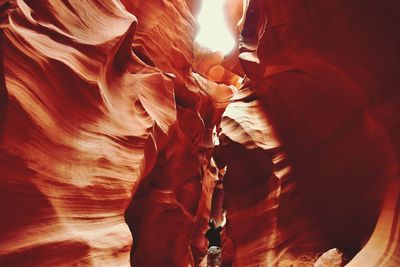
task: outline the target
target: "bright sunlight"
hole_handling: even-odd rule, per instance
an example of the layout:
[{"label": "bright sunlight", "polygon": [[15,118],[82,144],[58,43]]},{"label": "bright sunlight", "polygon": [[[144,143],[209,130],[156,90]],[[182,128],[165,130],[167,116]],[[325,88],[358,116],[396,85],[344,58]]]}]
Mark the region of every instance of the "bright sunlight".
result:
[{"label": "bright sunlight", "polygon": [[198,16],[198,22],[200,26],[199,32],[195,40],[202,46],[206,47],[212,51],[220,51],[225,55],[229,53],[235,46],[235,42],[233,37],[231,33],[229,32],[225,16],[223,9],[225,2],[230,0],[203,0],[202,6],[200,12]]}]

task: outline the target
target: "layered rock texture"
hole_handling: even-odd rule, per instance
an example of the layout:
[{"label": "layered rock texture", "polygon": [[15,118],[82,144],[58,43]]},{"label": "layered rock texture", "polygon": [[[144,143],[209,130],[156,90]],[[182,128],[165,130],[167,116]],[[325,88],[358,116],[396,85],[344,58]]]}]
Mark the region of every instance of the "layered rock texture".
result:
[{"label": "layered rock texture", "polygon": [[220,222],[222,212],[226,210],[228,222],[223,234],[223,266],[322,266],[329,264],[356,266],[400,266],[399,221],[400,98],[398,76],[400,57],[398,1],[348,0],[239,0],[227,2],[227,14],[232,31],[240,41],[238,49],[225,58],[217,53],[210,53],[193,43],[197,29],[195,17],[201,2],[178,0],[86,0],[0,1],[0,230],[0,266],[198,266],[204,259],[207,247],[204,235],[210,214]]},{"label": "layered rock texture", "polygon": [[2,139],[0,156],[1,224],[0,266],[61,266],[65,265],[112,266],[193,266],[205,256],[206,244],[203,237],[211,207],[211,196],[219,173],[210,159],[213,146],[213,129],[220,118],[233,92],[227,85],[218,84],[192,72],[194,38],[196,23],[184,1],[94,1],[22,1],[2,4],[2,40],[1,121]]},{"label": "layered rock texture", "polygon": [[352,259],[348,266],[398,266],[400,261],[399,242],[399,129],[399,99],[397,74],[399,67],[399,36],[393,26],[400,24],[393,10],[400,8],[397,1],[272,1],[254,0],[249,2],[243,23],[239,53],[239,59],[246,77],[242,86],[232,100],[222,118],[221,146],[216,150],[216,162],[221,166],[228,165],[224,180],[224,201],[228,216],[228,234],[235,245],[235,266],[311,266],[323,252],[335,247],[344,253],[344,259]]}]

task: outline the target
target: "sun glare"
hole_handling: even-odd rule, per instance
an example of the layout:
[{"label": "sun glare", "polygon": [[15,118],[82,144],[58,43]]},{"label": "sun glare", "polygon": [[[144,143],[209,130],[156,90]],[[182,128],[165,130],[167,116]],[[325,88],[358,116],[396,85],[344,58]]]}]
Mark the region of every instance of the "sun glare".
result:
[{"label": "sun glare", "polygon": [[201,9],[197,19],[199,24],[200,28],[199,32],[195,40],[197,42],[202,46],[206,47],[214,52],[219,51],[223,53],[224,55],[229,53],[235,46],[235,42],[231,32],[229,32],[223,8],[226,1],[230,0],[203,0]]}]

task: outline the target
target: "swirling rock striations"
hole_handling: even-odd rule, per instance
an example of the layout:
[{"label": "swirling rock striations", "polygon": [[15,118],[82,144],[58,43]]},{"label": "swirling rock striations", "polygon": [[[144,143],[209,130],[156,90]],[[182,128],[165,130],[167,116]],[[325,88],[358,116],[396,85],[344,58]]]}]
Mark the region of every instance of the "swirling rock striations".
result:
[{"label": "swirling rock striations", "polygon": [[[311,266],[315,263],[349,261],[348,266],[398,266],[400,261],[399,228],[399,115],[400,100],[397,77],[400,62],[397,1],[351,0],[248,0],[242,9],[241,0],[230,1],[227,5],[230,26],[240,40],[239,49],[226,58],[194,47],[193,41],[197,26],[193,14],[198,13],[199,1],[118,0],[104,1],[55,0],[21,1],[0,1],[0,70],[0,266],[199,266],[207,250],[204,235],[210,214],[220,220],[222,211],[227,209],[228,223],[223,233],[224,266]],[[242,84],[238,91],[231,85]]]},{"label": "swirling rock striations", "polygon": [[324,1],[314,2],[306,1],[252,0],[248,3],[242,34],[239,59],[247,77],[222,117],[221,146],[214,152],[217,166],[228,166],[224,179],[225,206],[228,213],[228,234],[236,247],[235,266],[311,266],[320,254],[332,248],[339,248],[348,260],[355,256],[348,266],[397,266],[400,260],[399,245],[399,176],[398,169],[400,145],[398,141],[400,121],[398,117],[400,98],[395,70],[399,69],[399,37],[392,26],[400,24],[394,12],[400,5],[395,1]]},{"label": "swirling rock striations", "polygon": [[1,223],[0,266],[53,266],[70,265],[103,266],[192,266],[203,258],[206,248],[203,236],[211,207],[211,196],[218,177],[218,171],[211,160],[214,127],[219,121],[232,93],[229,86],[212,82],[192,72],[195,21],[184,1],[12,1],[1,6],[2,37],[1,41],[2,73],[0,97],[1,107],[0,127],[2,137],[0,155],[0,213]]}]

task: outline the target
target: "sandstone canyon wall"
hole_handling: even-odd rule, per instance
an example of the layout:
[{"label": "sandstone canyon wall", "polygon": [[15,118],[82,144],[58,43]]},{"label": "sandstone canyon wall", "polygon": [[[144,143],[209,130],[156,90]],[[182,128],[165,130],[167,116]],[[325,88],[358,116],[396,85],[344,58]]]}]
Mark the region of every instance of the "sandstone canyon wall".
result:
[{"label": "sandstone canyon wall", "polygon": [[218,172],[210,159],[213,145],[213,130],[231,96],[231,89],[226,85],[214,83],[191,71],[193,59],[193,42],[196,26],[195,21],[184,1],[22,1],[2,3],[2,14],[1,146],[1,225],[0,266],[130,266],[192,266],[204,256],[206,247],[203,237],[211,206],[211,197]]},{"label": "sandstone canyon wall", "polygon": [[393,10],[398,10],[399,4],[395,1],[275,1],[253,0],[249,2],[242,28],[239,59],[247,78],[223,115],[221,139],[222,145],[216,149],[216,164],[229,166],[224,178],[224,199],[228,217],[228,234],[236,247],[235,266],[311,266],[321,253],[332,248],[339,248],[348,260],[357,254],[348,266],[398,266],[400,261],[399,242],[399,175],[398,171],[399,153],[399,115],[400,100],[398,89],[399,50],[400,40],[395,28],[400,24]]},{"label": "sandstone canyon wall", "polygon": [[224,266],[311,266],[323,252],[335,247],[342,251],[348,266],[399,266],[399,181],[398,164],[400,156],[400,101],[398,73],[400,61],[398,1],[348,0],[256,0],[244,1],[244,11],[240,0],[228,2],[227,12],[232,30],[240,40],[239,49],[224,59],[192,44],[198,27],[194,17],[198,10],[200,1],[162,0],[36,0],[0,1],[1,36],[0,115],[0,266],[198,266],[204,258],[207,244],[203,237],[210,214],[219,220],[223,210],[227,210],[228,222],[223,234]]}]

